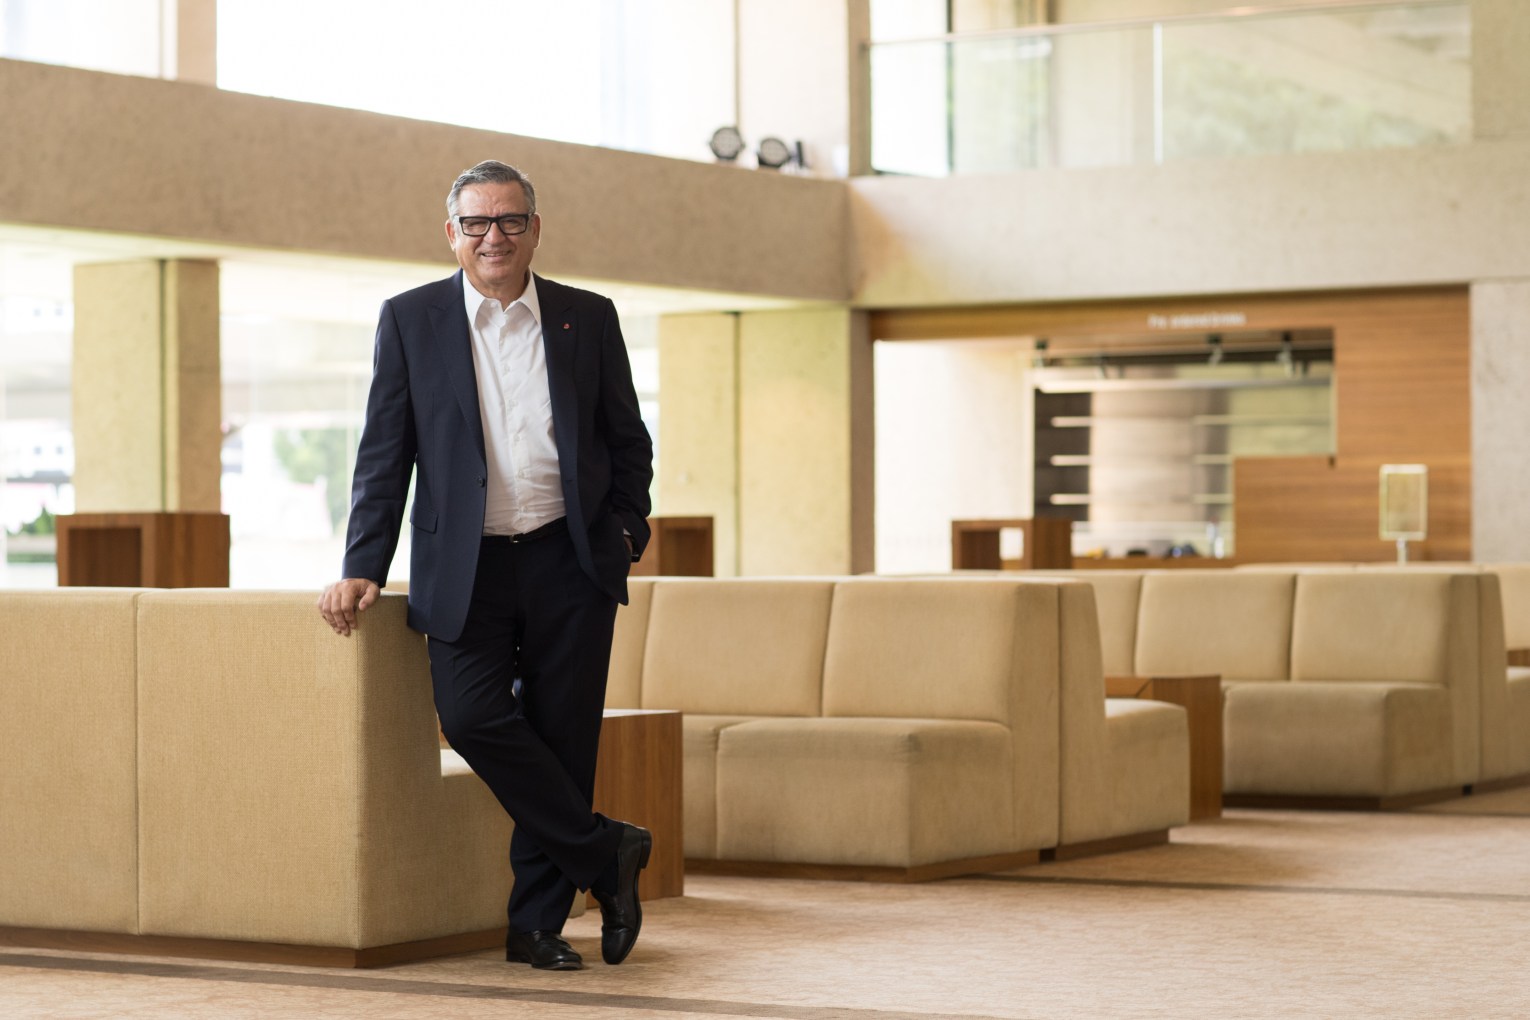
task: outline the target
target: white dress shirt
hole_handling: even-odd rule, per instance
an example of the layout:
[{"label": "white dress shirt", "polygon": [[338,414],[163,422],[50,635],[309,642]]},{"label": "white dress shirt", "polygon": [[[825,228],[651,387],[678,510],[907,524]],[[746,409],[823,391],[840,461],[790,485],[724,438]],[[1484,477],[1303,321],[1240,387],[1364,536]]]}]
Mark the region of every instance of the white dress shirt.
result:
[{"label": "white dress shirt", "polygon": [[507,308],[477,292],[464,274],[463,282],[487,461],[485,534],[502,535],[528,533],[565,515],[559,462],[554,435],[548,376],[535,278],[530,273],[524,293]]}]

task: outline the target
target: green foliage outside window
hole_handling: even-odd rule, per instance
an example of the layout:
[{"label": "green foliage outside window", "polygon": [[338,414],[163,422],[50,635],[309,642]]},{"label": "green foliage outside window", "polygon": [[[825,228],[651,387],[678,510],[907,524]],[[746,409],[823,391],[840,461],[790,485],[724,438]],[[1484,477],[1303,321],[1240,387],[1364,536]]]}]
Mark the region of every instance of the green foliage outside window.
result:
[{"label": "green foliage outside window", "polygon": [[351,431],[343,428],[280,431],[275,436],[274,447],[277,458],[291,480],[300,484],[312,484],[323,478],[325,483],[326,501],[332,528],[337,528],[347,515],[350,462],[354,441]]}]

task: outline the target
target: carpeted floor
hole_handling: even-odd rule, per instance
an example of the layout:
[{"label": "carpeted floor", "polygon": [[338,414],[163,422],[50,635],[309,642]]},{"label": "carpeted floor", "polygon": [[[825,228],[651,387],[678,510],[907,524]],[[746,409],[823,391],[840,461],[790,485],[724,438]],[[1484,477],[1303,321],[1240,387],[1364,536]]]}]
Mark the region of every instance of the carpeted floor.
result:
[{"label": "carpeted floor", "polygon": [[1518,789],[1396,814],[1241,811],[1178,830],[1168,846],[979,877],[911,886],[703,877],[689,878],[686,897],[648,905],[643,938],[627,963],[615,968],[600,964],[596,913],[572,921],[567,934],[591,964],[581,973],[541,973],[482,953],[375,971],[355,972],[12,949],[0,950],[0,1018],[415,1018],[436,1017],[785,1018],[789,1020],[894,1020],[901,1017],[1095,1018],[1100,1017],[1530,1017],[1530,789]]}]

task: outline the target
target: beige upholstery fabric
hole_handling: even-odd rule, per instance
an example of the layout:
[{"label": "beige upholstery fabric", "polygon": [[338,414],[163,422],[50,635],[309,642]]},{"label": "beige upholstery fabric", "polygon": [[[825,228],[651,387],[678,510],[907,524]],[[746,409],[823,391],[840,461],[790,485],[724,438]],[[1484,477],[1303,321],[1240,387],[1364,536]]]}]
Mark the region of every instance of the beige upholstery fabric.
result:
[{"label": "beige upholstery fabric", "polygon": [[1230,680],[1284,680],[1289,676],[1290,624],[1295,581],[1293,574],[1282,572],[1211,570],[1170,570],[1145,574],[1140,596],[1134,673],[1141,676],[1218,674]]},{"label": "beige upholstery fabric", "polygon": [[136,820],[137,740],[135,721],[135,590],[75,588],[52,591],[0,591],[0,692],[0,924],[127,933],[137,932],[138,857]]},{"label": "beige upholstery fabric", "polygon": [[[1481,780],[1514,777],[1530,773],[1530,699],[1530,668],[1506,669],[1501,689],[1494,662],[1495,648],[1492,629],[1491,591],[1484,589],[1482,611],[1484,621],[1482,714],[1483,738]],[[1502,645],[1507,649],[1530,649],[1530,564],[1490,564],[1483,567],[1487,576],[1497,580],[1502,623]]]},{"label": "beige upholstery fabric", "polygon": [[824,718],[759,720],[725,728],[719,734],[717,852],[721,859],[905,867],[1014,851],[1011,743],[1009,729],[995,723],[925,719]]},{"label": "beige upholstery fabric", "polygon": [[313,594],[222,591],[158,591],[141,595],[139,652],[141,932],[148,933],[361,948],[501,926],[510,877],[506,851],[510,824],[486,788],[439,749],[423,638],[405,627],[404,597],[385,593],[349,639],[334,635],[313,610]]},{"label": "beige upholstery fabric", "polygon": [[743,716],[713,716],[685,714],[682,719],[683,737],[683,811],[684,853],[687,858],[712,859],[717,858],[716,845],[717,811],[716,764],[719,736],[722,730],[756,718]]},{"label": "beige upholstery fabric", "polygon": [[1486,565],[1482,568],[1498,576],[1504,612],[1505,640],[1508,647],[1519,649],[1530,648],[1530,563],[1495,563]]},{"label": "beige upholstery fabric", "polygon": [[666,578],[656,583],[653,593],[643,671],[642,707],[718,715],[818,715],[821,703],[821,678],[833,583],[825,580],[688,579]]},{"label": "beige upholstery fabric", "polygon": [[1056,669],[1048,647],[1056,642],[1056,598],[1053,588],[1007,581],[863,579],[842,581],[835,588],[823,673],[823,714],[830,716],[865,716],[985,720],[1010,725],[1028,692],[1015,690],[1016,673],[1023,670],[1030,678]]},{"label": "beige upholstery fabric", "polygon": [[606,708],[641,708],[641,680],[649,617],[655,580],[646,576],[628,579],[629,602],[617,608],[605,701]]},{"label": "beige upholstery fabric", "polygon": [[1030,570],[1020,576],[1050,581],[1071,581],[1089,583],[1094,590],[1095,602],[1098,615],[1103,668],[1105,676],[1129,676],[1135,674],[1135,663],[1139,602],[1144,570]]},{"label": "beige upholstery fabric", "polygon": [[1505,637],[1506,614],[1502,594],[1502,578],[1496,573],[1484,571],[1478,575],[1479,672],[1480,755],[1479,782],[1530,774],[1530,724],[1530,717],[1519,717],[1511,694]]},{"label": "beige upholstery fabric", "polygon": [[[1512,735],[1511,756],[1505,767],[1504,775],[1521,775],[1530,770],[1530,762],[1525,761],[1530,752],[1530,667],[1513,667],[1508,670],[1505,704],[1503,712],[1504,729]],[[1484,778],[1499,778],[1485,775]]]},{"label": "beige upholstery fabric", "polygon": [[[1439,684],[1447,694],[1440,733],[1452,766],[1444,781],[1422,789],[1475,782],[1481,770],[1481,687],[1478,600],[1481,581],[1478,575],[1437,572],[1365,572],[1299,573],[1293,612],[1291,678],[1298,683],[1317,681]],[[1408,792],[1394,787],[1390,793]]]},{"label": "beige upholstery fabric", "polygon": [[1454,782],[1449,692],[1442,685],[1315,680],[1299,684],[1240,684],[1226,690],[1224,788],[1228,793],[1339,796],[1391,796],[1446,788]]},{"label": "beige upholstery fabric", "polygon": [[1436,573],[1309,572],[1298,575],[1292,641],[1291,678],[1296,681],[1329,680],[1440,682],[1450,651],[1453,574]]},{"label": "beige upholstery fabric", "polygon": [[1189,821],[1189,755],[1188,726],[1183,708],[1154,702],[1127,702],[1105,698],[1098,635],[1099,621],[1092,584],[1066,584],[1059,588],[1060,639],[1061,739],[1059,844],[1069,845],[1168,828]]},{"label": "beige upholstery fabric", "polygon": [[836,585],[824,669],[824,715],[834,717],[883,717],[988,721],[1009,727],[1013,744],[1010,814],[1014,821],[1012,850],[1036,849],[1053,845],[1057,812],[1059,737],[1058,710],[1058,585],[1011,580],[920,580],[852,579]]},{"label": "beige upholstery fabric", "polygon": [[1111,698],[1105,701],[1105,719],[1111,774],[1105,786],[1109,799],[1105,832],[1110,836],[1162,830],[1189,823],[1190,754],[1187,714],[1182,707],[1159,701]]}]

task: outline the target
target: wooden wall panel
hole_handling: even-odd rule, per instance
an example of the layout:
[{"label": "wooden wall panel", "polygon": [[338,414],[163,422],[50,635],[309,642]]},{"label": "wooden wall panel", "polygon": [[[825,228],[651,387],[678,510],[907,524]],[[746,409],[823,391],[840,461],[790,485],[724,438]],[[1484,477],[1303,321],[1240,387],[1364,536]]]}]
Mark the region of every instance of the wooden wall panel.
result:
[{"label": "wooden wall panel", "polygon": [[[1234,474],[1235,537],[1238,562],[1388,561],[1396,558],[1395,543],[1379,537],[1379,469],[1385,458],[1268,457],[1239,459]],[[1468,457],[1436,458],[1421,460],[1429,466],[1429,539],[1408,545],[1410,560],[1470,560],[1470,465]]]}]

